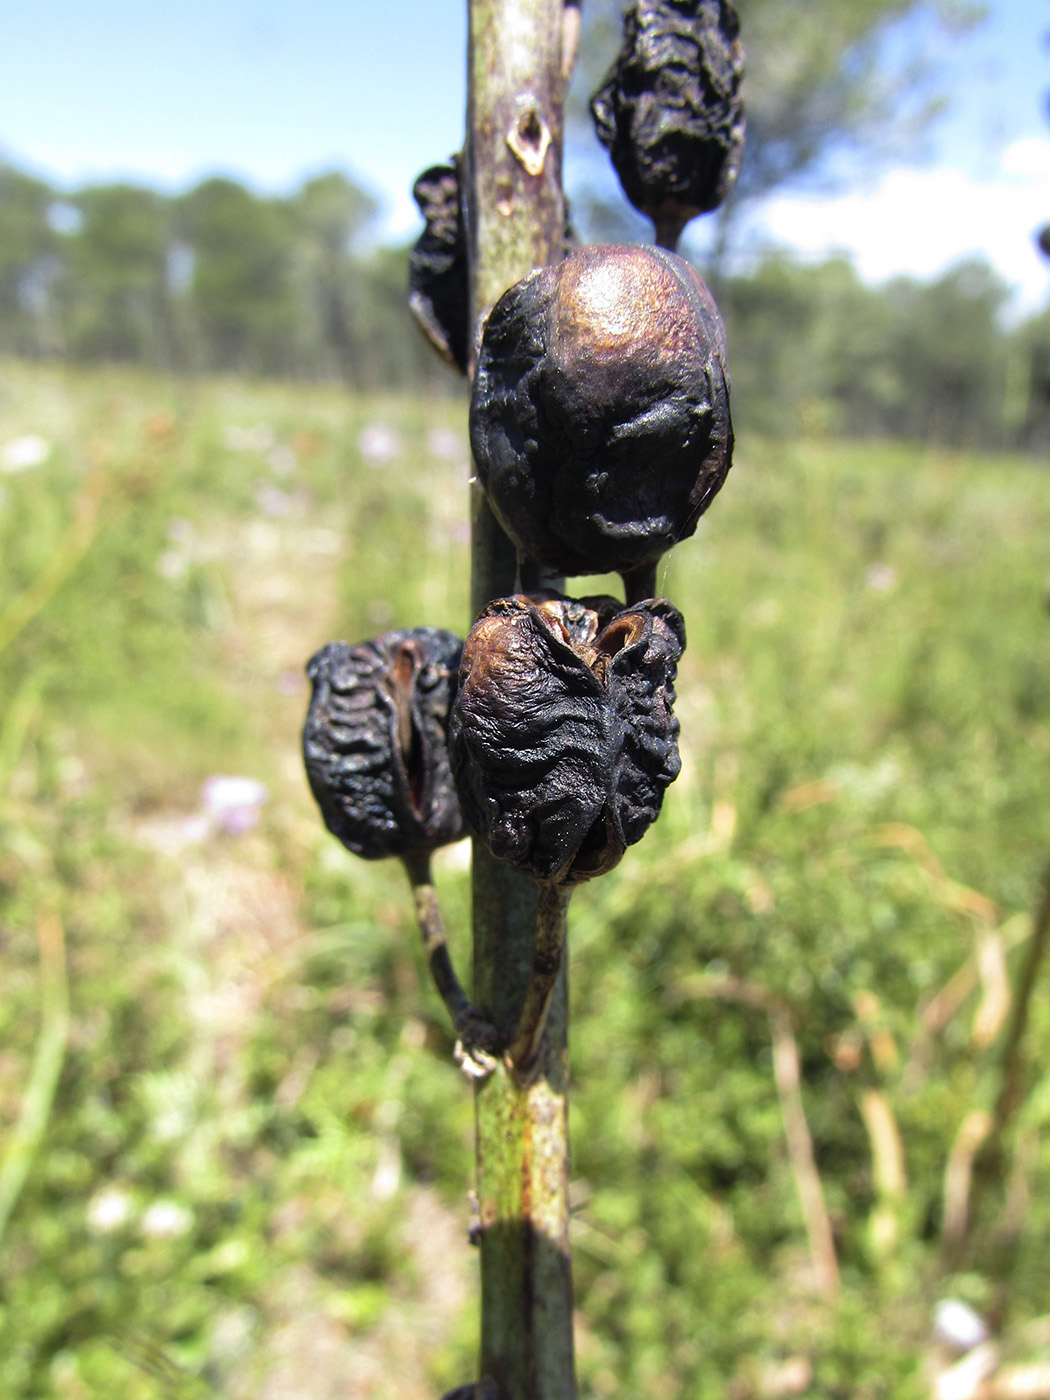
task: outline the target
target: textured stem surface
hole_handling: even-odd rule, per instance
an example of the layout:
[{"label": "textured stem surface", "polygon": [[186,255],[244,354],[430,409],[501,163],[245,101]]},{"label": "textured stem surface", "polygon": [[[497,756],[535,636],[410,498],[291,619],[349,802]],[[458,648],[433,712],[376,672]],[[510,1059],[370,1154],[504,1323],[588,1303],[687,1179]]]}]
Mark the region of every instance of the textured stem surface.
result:
[{"label": "textured stem surface", "polygon": [[41,988],[41,1025],[32,1067],[24,1093],[18,1119],[9,1135],[0,1164],[0,1242],[18,1201],[47,1128],[65,1055],[69,1029],[69,989],[64,930],[54,914],[40,914],[38,924]]},{"label": "textured stem surface", "polygon": [[[1032,932],[1013,998],[1009,1024],[1000,1063],[1000,1085],[985,1140],[981,1145],[974,1175],[974,1186],[977,1192],[984,1193],[992,1182],[1004,1176],[1007,1135],[1023,1100],[1026,1074],[1025,1039],[1032,997],[1050,946],[1050,864],[1045,870],[1039,904],[1034,915]],[[956,1226],[957,1244],[961,1244],[966,1221],[963,1216],[962,1227]]]},{"label": "textured stem surface", "polygon": [[433,884],[429,857],[422,857],[404,861],[412,888],[417,918],[432,979],[468,1052],[477,1048],[495,1054],[501,1047],[501,1039],[495,1028],[486,1022],[470,1001],[456,974],[447,945],[444,926],[436,891]]},{"label": "textured stem surface", "polygon": [[554,885],[544,885],[540,893],[531,974],[520,1020],[507,1055],[521,1081],[530,1080],[539,1057],[552,1000],[562,968],[568,906],[571,892]]},{"label": "textured stem surface", "polygon": [[1042,894],[1034,920],[1033,931],[1015,994],[1010,1025],[1002,1057],[1001,1086],[994,1113],[995,1133],[1001,1139],[1014,1117],[1022,1099],[1025,1067],[1023,1045],[1032,995],[1050,944],[1050,865],[1044,875]]},{"label": "textured stem surface", "polygon": [[[567,1033],[565,968],[553,991],[537,1073],[529,1085],[520,1084],[502,1062],[476,1089],[479,1231],[481,1262],[481,1375],[494,1379],[504,1400],[576,1400],[572,1338],[572,1290],[568,1238]],[[564,208],[561,187],[562,106],[564,93],[562,0],[469,0],[468,113],[465,192],[474,325],[479,325],[503,291],[534,268],[560,258],[564,242]],[[538,892],[533,880],[496,863],[480,841],[475,842],[473,873],[475,999],[488,1020],[499,1026],[518,1024],[531,977],[537,926]],[[472,497],[472,615],[492,599],[514,592],[518,561],[476,485]]]}]

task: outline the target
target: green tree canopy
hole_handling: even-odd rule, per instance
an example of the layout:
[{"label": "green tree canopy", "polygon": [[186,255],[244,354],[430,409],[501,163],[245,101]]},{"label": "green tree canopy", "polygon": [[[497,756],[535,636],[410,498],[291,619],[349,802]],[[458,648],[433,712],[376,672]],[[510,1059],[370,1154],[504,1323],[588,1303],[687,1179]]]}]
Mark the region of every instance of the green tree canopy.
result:
[{"label": "green tree canopy", "polygon": [[295,358],[294,334],[297,320],[293,287],[295,228],[292,210],[286,201],[258,197],[234,180],[217,177],[204,181],[177,202],[176,231],[192,257],[188,296],[201,337],[201,356],[206,367],[229,366],[244,370],[287,372]]},{"label": "green tree canopy", "polygon": [[929,284],[901,277],[882,290],[865,286],[845,258],[809,267],[777,255],[765,260],[750,274],[726,279],[722,296],[733,366],[734,416],[741,427],[788,438],[804,433],[830,433],[843,436],[897,438],[963,447],[1004,446],[1024,415],[1024,404],[1011,404],[1010,365],[1027,343],[1026,333],[1009,335],[1000,321],[1009,288],[981,261],[960,264]]},{"label": "green tree canopy", "polygon": [[736,199],[755,199],[785,185],[815,176],[831,149],[847,149],[856,154],[885,152],[904,139],[912,144],[946,100],[938,81],[937,64],[946,39],[979,20],[983,8],[956,0],[738,0],[747,53],[745,88],[748,122],[748,148]]},{"label": "green tree canopy", "polygon": [[[869,158],[908,143],[910,150],[944,101],[936,70],[946,39],[980,20],[984,7],[962,0],[737,0],[746,59],[743,91],[747,116],[747,144],[740,178],[720,217],[725,221],[746,205],[785,187],[819,177],[831,180],[828,156],[839,151]],[[582,125],[591,125],[585,104],[617,52],[624,0],[591,0],[585,7],[581,66],[573,86],[570,117],[580,137]],[[597,143],[587,132],[585,144],[598,157]],[[609,218],[605,210],[596,209],[596,218]]]},{"label": "green tree canopy", "polygon": [[51,292],[59,267],[56,255],[60,239],[48,216],[57,196],[46,184],[6,164],[0,164],[0,324],[3,330],[3,344],[22,354],[38,354],[57,348],[51,311]]},{"label": "green tree canopy", "polygon": [[306,180],[294,198],[301,227],[311,240],[334,256],[347,254],[356,240],[371,225],[379,211],[378,203],[372,195],[353,182],[342,171],[331,171]]},{"label": "green tree canopy", "polygon": [[61,292],[67,308],[68,347],[75,355],[94,358],[170,363],[172,359],[167,301],[167,267],[170,237],[170,212],[167,199],[153,191],[127,183],[83,188],[72,201],[81,218],[66,237],[66,260]]}]

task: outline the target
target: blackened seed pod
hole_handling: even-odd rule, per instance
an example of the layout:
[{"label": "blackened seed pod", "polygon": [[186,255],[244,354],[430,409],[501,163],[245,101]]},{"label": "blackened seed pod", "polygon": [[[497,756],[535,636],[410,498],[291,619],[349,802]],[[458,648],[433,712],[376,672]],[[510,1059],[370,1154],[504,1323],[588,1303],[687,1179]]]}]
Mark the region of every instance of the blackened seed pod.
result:
[{"label": "blackened seed pod", "polygon": [[[436,165],[421,173],[413,187],[413,197],[425,221],[425,228],[409,254],[409,307],[426,339],[449,366],[466,375],[470,357],[469,283],[466,235],[460,188],[458,157],[451,165]],[[565,250],[576,246],[576,237],[571,224],[568,200],[565,204]]]},{"label": "blackened seed pod", "polygon": [[611,597],[572,601],[551,594],[497,599],[481,613],[465,644],[449,735],[453,770],[467,823],[484,838],[495,856],[547,882],[570,886],[610,870],[657,816],[665,789],[679,772],[678,723],[673,714],[675,670],[685,644],[683,619],[667,600],[651,600],[623,610]]},{"label": "blackened seed pod", "polygon": [[735,182],[743,159],[745,124],[740,88],[744,64],[738,18],[731,0],[637,0],[625,13],[622,49],[602,88],[592,98],[591,109],[597,135],[608,150],[628,200],[654,221],[658,243],[673,250],[684,225],[692,218],[719,206]]},{"label": "blackened seed pod", "polygon": [[466,373],[469,342],[469,300],[466,238],[460,196],[458,167],[452,164],[432,166],[418,177],[413,187],[413,197],[425,221],[425,228],[409,255],[409,300],[410,308],[425,336],[446,363],[461,373]]},{"label": "blackened seed pod", "polygon": [[535,271],[503,295],[486,322],[473,388],[469,428],[478,474],[497,517],[520,551],[556,572],[569,575],[615,571],[629,573],[651,566],[677,541],[690,535],[730,469],[733,442],[723,328],[715,303],[702,279],[683,258],[655,248],[596,245],[580,248],[555,265]]},{"label": "blackened seed pod", "polygon": [[351,851],[367,858],[420,856],[463,835],[462,816],[450,773],[447,748],[447,727],[463,642],[451,633],[430,628],[391,632],[356,646],[334,641],[315,653],[306,669],[314,689],[303,733],[303,752],[309,783],[329,830]]}]

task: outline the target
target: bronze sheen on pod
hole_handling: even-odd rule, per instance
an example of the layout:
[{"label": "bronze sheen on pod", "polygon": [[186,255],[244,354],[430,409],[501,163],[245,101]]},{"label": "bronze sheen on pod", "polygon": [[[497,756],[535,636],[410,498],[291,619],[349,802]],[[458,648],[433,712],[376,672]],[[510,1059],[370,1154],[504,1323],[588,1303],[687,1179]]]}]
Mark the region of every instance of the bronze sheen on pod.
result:
[{"label": "bronze sheen on pod", "polygon": [[666,599],[650,600],[625,609],[613,598],[568,599],[548,594],[495,599],[480,615],[465,644],[449,733],[453,773],[467,822],[487,843],[494,855],[543,881],[568,887],[609,871],[658,816],[665,788],[679,773],[678,723],[673,713],[675,672],[686,641],[682,617]]},{"label": "bronze sheen on pod", "polygon": [[356,646],[334,641],[315,653],[306,669],[314,689],[303,733],[303,752],[309,784],[329,830],[351,851],[368,859],[395,856],[417,858],[464,835],[462,817],[449,769],[447,743],[449,711],[455,691],[462,641],[452,634],[432,627],[391,632]]},{"label": "bronze sheen on pod", "polygon": [[555,265],[537,270],[507,291],[494,307],[484,331],[471,402],[470,433],[478,473],[496,516],[521,553],[562,574],[633,572],[651,566],[677,541],[692,534],[730,468],[733,441],[723,326],[715,303],[702,279],[686,261],[659,248],[597,245],[580,248]]}]

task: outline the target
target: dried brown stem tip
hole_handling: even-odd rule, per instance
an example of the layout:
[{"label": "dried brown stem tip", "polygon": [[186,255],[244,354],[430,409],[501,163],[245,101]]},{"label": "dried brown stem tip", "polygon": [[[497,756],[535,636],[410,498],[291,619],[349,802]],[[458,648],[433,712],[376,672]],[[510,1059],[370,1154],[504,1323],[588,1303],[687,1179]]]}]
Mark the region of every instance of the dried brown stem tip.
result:
[{"label": "dried brown stem tip", "polygon": [[745,125],[740,89],[743,67],[738,18],[730,0],[637,0],[625,13],[622,49],[602,88],[592,98],[591,109],[597,135],[608,150],[628,200],[655,222],[658,243],[673,249],[686,222],[719,206],[735,183],[743,157]]},{"label": "dried brown stem tip", "polygon": [[659,813],[664,790],[679,772],[678,723],[673,714],[675,670],[685,644],[683,618],[666,600],[652,600],[624,610],[610,597],[577,602],[552,595],[519,596],[494,601],[482,612],[463,649],[459,689],[450,727],[451,762],[466,818],[497,857],[532,873],[538,880],[568,887],[610,870]]},{"label": "dried brown stem tip", "polygon": [[683,259],[658,249],[598,245],[578,249],[558,264],[535,271],[503,295],[486,322],[473,390],[469,427],[478,474],[499,521],[521,552],[557,573],[573,575],[614,571],[633,573],[651,566],[677,541],[690,535],[730,469],[733,441],[723,327],[715,304],[703,280]]},{"label": "dried brown stem tip", "polygon": [[445,362],[461,373],[466,374],[469,346],[468,311],[469,299],[466,238],[461,206],[458,168],[455,164],[434,166],[421,173],[413,187],[413,197],[425,221],[425,228],[409,255],[409,306],[424,335]]},{"label": "dried brown stem tip", "polygon": [[453,634],[430,628],[391,632],[357,646],[334,641],[315,654],[306,668],[314,690],[303,733],[303,752],[309,783],[329,830],[351,851],[366,858],[419,856],[463,836],[462,816],[450,773],[447,750],[447,729],[462,644]]}]

